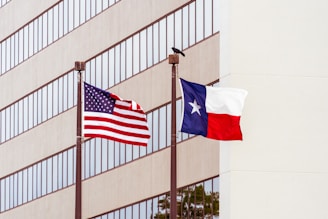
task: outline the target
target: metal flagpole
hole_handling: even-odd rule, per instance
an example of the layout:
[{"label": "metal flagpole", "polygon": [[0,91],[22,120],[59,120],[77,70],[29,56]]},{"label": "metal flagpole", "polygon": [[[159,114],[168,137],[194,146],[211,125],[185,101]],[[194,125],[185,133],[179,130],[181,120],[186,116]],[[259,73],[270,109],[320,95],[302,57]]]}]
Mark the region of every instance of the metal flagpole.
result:
[{"label": "metal flagpole", "polygon": [[78,92],[77,103],[77,128],[76,149],[76,184],[75,189],[76,187],[75,200],[75,219],[81,219],[82,217],[82,181],[82,152],[81,148],[82,140],[82,90],[82,72],[80,72],[85,70],[85,63],[83,62],[76,61],[75,64],[75,70],[78,71]]},{"label": "metal flagpole", "polygon": [[176,151],[176,99],[176,64],[179,64],[179,58],[178,54],[171,54],[173,55],[169,55],[169,64],[172,64],[172,85],[171,110],[171,114],[172,112],[171,119],[171,180],[170,199],[170,218],[172,219],[176,219],[177,213],[177,184]]}]

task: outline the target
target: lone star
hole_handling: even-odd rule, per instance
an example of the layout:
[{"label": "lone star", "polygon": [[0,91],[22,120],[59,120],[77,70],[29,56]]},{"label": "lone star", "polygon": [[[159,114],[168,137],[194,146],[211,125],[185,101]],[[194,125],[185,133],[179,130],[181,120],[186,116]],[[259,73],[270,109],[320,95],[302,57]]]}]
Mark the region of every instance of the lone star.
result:
[{"label": "lone star", "polygon": [[195,98],[193,103],[191,102],[188,103],[193,107],[191,113],[192,115],[195,111],[196,112],[200,115],[201,115],[199,110],[201,109],[201,106],[197,104],[199,103],[196,102],[196,100]]}]

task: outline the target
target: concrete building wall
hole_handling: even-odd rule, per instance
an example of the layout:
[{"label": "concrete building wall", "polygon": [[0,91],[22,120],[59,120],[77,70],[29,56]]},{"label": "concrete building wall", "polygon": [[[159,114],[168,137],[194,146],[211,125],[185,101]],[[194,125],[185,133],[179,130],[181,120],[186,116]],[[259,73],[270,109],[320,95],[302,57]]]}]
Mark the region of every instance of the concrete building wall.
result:
[{"label": "concrete building wall", "polygon": [[13,210],[4,212],[5,213],[0,214],[0,219],[11,219],[24,218],[33,219],[42,219],[47,218],[47,219],[70,218],[75,218],[75,186],[72,186],[65,189],[55,193],[46,196],[29,203],[21,206]]},{"label": "concrete building wall", "polygon": [[[324,219],[328,217],[325,206],[328,201],[328,174],[326,125],[328,121],[327,111],[328,107],[327,99],[328,87],[327,46],[328,28],[326,24],[328,4],[325,0],[306,1],[238,0],[220,0],[220,33],[185,50],[186,58],[180,57],[179,76],[191,81],[206,84],[220,78],[220,85],[243,88],[249,91],[241,121],[244,138],[242,142],[218,142],[198,137],[178,145],[178,187],[213,176],[220,172],[220,219],[270,219],[293,218],[302,219],[315,218]],[[0,77],[0,110],[73,68],[74,62],[87,60],[189,1],[166,1],[161,3],[150,0],[142,1],[142,8],[139,0],[123,0],[39,52]],[[169,148],[84,181],[83,202],[83,217],[91,217],[168,190],[169,161]],[[3,177],[68,147],[75,143],[76,112],[73,108],[2,144],[0,148],[0,176]],[[170,86],[171,66],[164,61],[110,89],[121,97],[135,99],[146,111],[170,101]],[[72,218],[74,214],[74,185],[1,213],[0,218],[45,218]],[[0,9],[1,40],[52,5],[56,1],[12,1]],[[126,14],[136,22],[129,23]],[[49,132],[56,132],[50,137],[46,137]],[[216,161],[209,165],[206,160]],[[114,183],[117,178],[121,184]],[[152,174],[146,175],[145,169]],[[106,190],[97,190],[99,186]]]},{"label": "concrete building wall", "polygon": [[76,144],[76,107],[47,121],[23,134],[18,136],[0,146],[0,172],[1,176],[4,176],[41,160],[56,153]]},{"label": "concrete building wall", "polygon": [[[45,49],[39,52],[26,61],[12,69],[10,74],[5,74],[1,76],[0,85],[0,108],[4,107],[9,104],[28,93],[63,74],[74,67],[74,61],[84,61],[96,55],[102,51],[124,39],[178,7],[188,1],[168,1],[164,4],[152,4],[152,0],[142,1],[142,7],[139,7],[140,1],[121,1],[102,13],[90,20],[73,31],[49,46]],[[18,79],[25,82],[21,84],[20,88],[9,86],[15,83]],[[150,11],[153,13],[143,13],[143,11]],[[135,22],[129,22],[125,19],[133,20]],[[130,16],[122,16],[124,14]]]},{"label": "concrete building wall", "polygon": [[[83,193],[82,212],[82,218],[89,218],[106,212],[110,209],[115,209],[147,198],[168,191],[170,183],[170,147],[160,152],[155,153],[151,156],[147,156],[95,177],[90,178],[82,182]],[[217,141],[207,139],[200,137],[195,137],[192,140],[178,144],[177,151],[177,171],[178,175],[177,182],[178,188],[187,185],[192,181],[199,181],[210,176],[215,176],[219,170],[219,163],[205,162],[206,161],[218,161],[219,157],[219,146]],[[48,195],[10,211],[0,214],[0,218],[10,219],[13,218],[31,218],[35,219],[48,218],[74,218],[75,202],[75,185]]]},{"label": "concrete building wall", "polygon": [[56,0],[45,0],[41,1],[35,0],[29,1],[11,1],[1,8],[0,19],[0,30],[1,28],[0,38],[1,40],[6,37],[7,37],[17,30],[25,25],[27,21],[30,21],[35,18],[35,16],[40,14],[59,1]]},{"label": "concrete building wall", "polygon": [[[75,145],[76,141],[76,107],[67,111],[54,117],[49,120],[22,134],[17,136],[0,147],[0,175],[4,176],[13,172],[21,167],[24,167],[63,150],[68,147]],[[148,111],[170,101],[171,97],[171,65],[166,61],[160,63],[144,72],[131,78],[122,84],[114,87],[109,90],[124,98],[136,100],[142,106],[145,111]],[[218,61],[219,57],[218,53],[219,47],[218,41],[220,35],[216,35],[211,38],[198,44],[197,47],[193,47],[186,51],[189,61],[185,61],[182,56],[179,72],[180,76],[190,80],[199,80],[203,83],[211,82],[217,79],[219,68]],[[208,58],[200,51],[210,51],[212,55]],[[177,97],[181,97],[180,90],[180,86],[177,80]],[[12,84],[6,84],[5,91],[9,90]],[[31,81],[26,77],[25,81]]]},{"label": "concrete building wall", "polygon": [[[0,76],[0,109],[4,108],[73,68],[75,60],[87,60],[153,22],[187,2],[168,1],[163,4],[155,4],[151,1],[143,1],[144,7],[138,7],[141,1],[122,1],[112,7],[66,35]],[[89,218],[160,194],[169,191],[170,169],[170,148],[163,150],[83,181],[82,185],[83,191],[83,218]],[[76,143],[76,106],[43,122],[1,144],[0,151],[0,176],[3,178],[70,147]],[[1,201],[1,211],[0,218],[53,218],[73,218],[75,207],[75,185],[47,193],[53,188],[43,180],[43,190],[36,200],[24,200],[35,195],[27,194],[18,189],[19,195],[9,194]],[[113,87],[109,90],[124,98],[135,99],[147,112],[169,102],[171,98],[171,65],[165,60]],[[177,149],[178,187],[184,186],[216,176],[219,171],[219,143],[198,136],[190,140],[180,143]],[[206,84],[217,80],[219,76],[219,41],[220,35],[217,33],[185,50],[187,58],[180,56],[179,75],[188,80]],[[127,23],[126,17],[121,14],[128,14],[136,19],[136,23]],[[7,184],[11,180],[2,180],[2,191],[9,190]],[[13,207],[6,206],[10,199],[21,200],[21,196],[26,196],[20,201],[14,201]],[[181,96],[179,83],[177,83],[177,97]],[[148,14],[142,12],[148,10],[152,12]],[[48,169],[50,175],[53,170]],[[23,177],[30,173],[25,172]]]},{"label": "concrete building wall", "polygon": [[222,1],[221,57],[225,57],[225,62],[221,61],[221,75],[223,83],[230,86],[245,88],[249,91],[242,118],[242,126],[244,134],[244,142],[221,143],[220,171],[221,185],[220,219],[243,219],[248,218],[257,219],[296,218],[300,219],[315,218],[327,218],[328,214],[324,206],[328,201],[328,190],[326,186],[328,182],[327,142],[326,125],[328,121],[327,111],[328,107],[327,99],[328,87],[327,44],[328,30],[326,23],[328,2],[319,0],[311,2],[303,1],[235,1]]},{"label": "concrete building wall", "polygon": [[[83,218],[88,218],[105,212],[109,209],[115,209],[147,198],[170,190],[170,147],[163,151],[143,158],[135,162],[130,163],[100,176],[92,178],[83,182]],[[189,184],[192,181],[199,181],[210,176],[215,176],[219,170],[219,163],[215,163],[219,158],[219,143],[216,141],[210,141],[201,137],[196,137],[189,141],[178,144],[177,151],[177,186],[182,187]]]}]

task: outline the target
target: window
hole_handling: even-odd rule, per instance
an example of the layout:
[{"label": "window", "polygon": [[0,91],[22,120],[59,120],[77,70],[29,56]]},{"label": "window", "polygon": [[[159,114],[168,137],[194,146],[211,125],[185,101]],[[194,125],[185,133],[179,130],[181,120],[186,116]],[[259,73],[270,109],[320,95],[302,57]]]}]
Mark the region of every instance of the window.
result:
[{"label": "window", "polygon": [[[179,218],[219,218],[219,176],[216,177],[181,188],[178,189],[177,194],[177,213]],[[170,214],[170,192],[156,196],[144,201],[136,203],[131,205],[99,216],[93,217],[93,219],[113,218],[115,214],[115,219],[132,218],[130,219],[149,218],[169,218]]]},{"label": "window", "polygon": [[[218,32],[218,24],[213,21],[217,13],[218,5],[212,0],[200,0],[194,1],[180,9],[177,10],[164,17],[157,22],[144,28],[134,35],[111,47],[107,50],[86,62],[85,81],[103,89],[107,89],[156,64],[161,61],[165,60],[170,52],[173,44],[187,48],[199,41]],[[76,74],[72,69],[63,76],[41,88],[23,99],[0,111],[0,114],[6,113],[5,119],[1,119],[1,125],[6,127],[6,130],[11,130],[0,134],[0,144],[57,115],[77,105],[77,91]],[[39,41],[47,42],[48,38],[43,36],[49,33],[42,33],[42,28],[48,27],[49,17],[51,17],[53,23],[57,22],[56,15],[58,9],[58,14],[67,15],[68,11],[64,10],[73,10],[71,6],[65,1],[58,4],[51,13],[51,15],[45,14],[38,21],[34,23],[32,30],[25,28],[18,32],[22,35],[17,35],[18,41],[14,43],[15,47],[20,44],[25,45],[24,33],[29,33],[27,36],[33,35],[35,39],[37,34],[32,34],[33,30],[39,34],[38,41],[34,41],[33,46],[36,46]],[[0,62],[7,63],[6,52],[10,50],[9,41],[3,41],[0,45],[1,50],[0,55]],[[29,107],[27,112],[17,108],[21,101]],[[30,121],[27,129],[25,129],[25,121]],[[99,7],[102,5],[97,2],[95,6]],[[7,116],[6,111],[13,112]],[[70,18],[67,17],[63,19],[65,21]],[[159,147],[157,143],[154,147]],[[6,63],[0,67],[6,66]],[[28,118],[24,117],[28,114]],[[18,50],[17,53],[21,54]]]}]

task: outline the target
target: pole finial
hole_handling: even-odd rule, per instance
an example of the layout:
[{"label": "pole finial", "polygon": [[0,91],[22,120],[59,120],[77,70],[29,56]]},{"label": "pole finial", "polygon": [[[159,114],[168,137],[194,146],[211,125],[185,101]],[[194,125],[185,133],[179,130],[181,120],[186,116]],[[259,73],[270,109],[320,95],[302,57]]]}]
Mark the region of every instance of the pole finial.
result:
[{"label": "pole finial", "polygon": [[178,54],[172,54],[170,55],[169,56],[169,64],[174,64],[172,65],[179,64],[179,58]]},{"label": "pole finial", "polygon": [[75,66],[74,70],[77,71],[84,71],[85,69],[85,62],[79,61],[75,61]]}]

